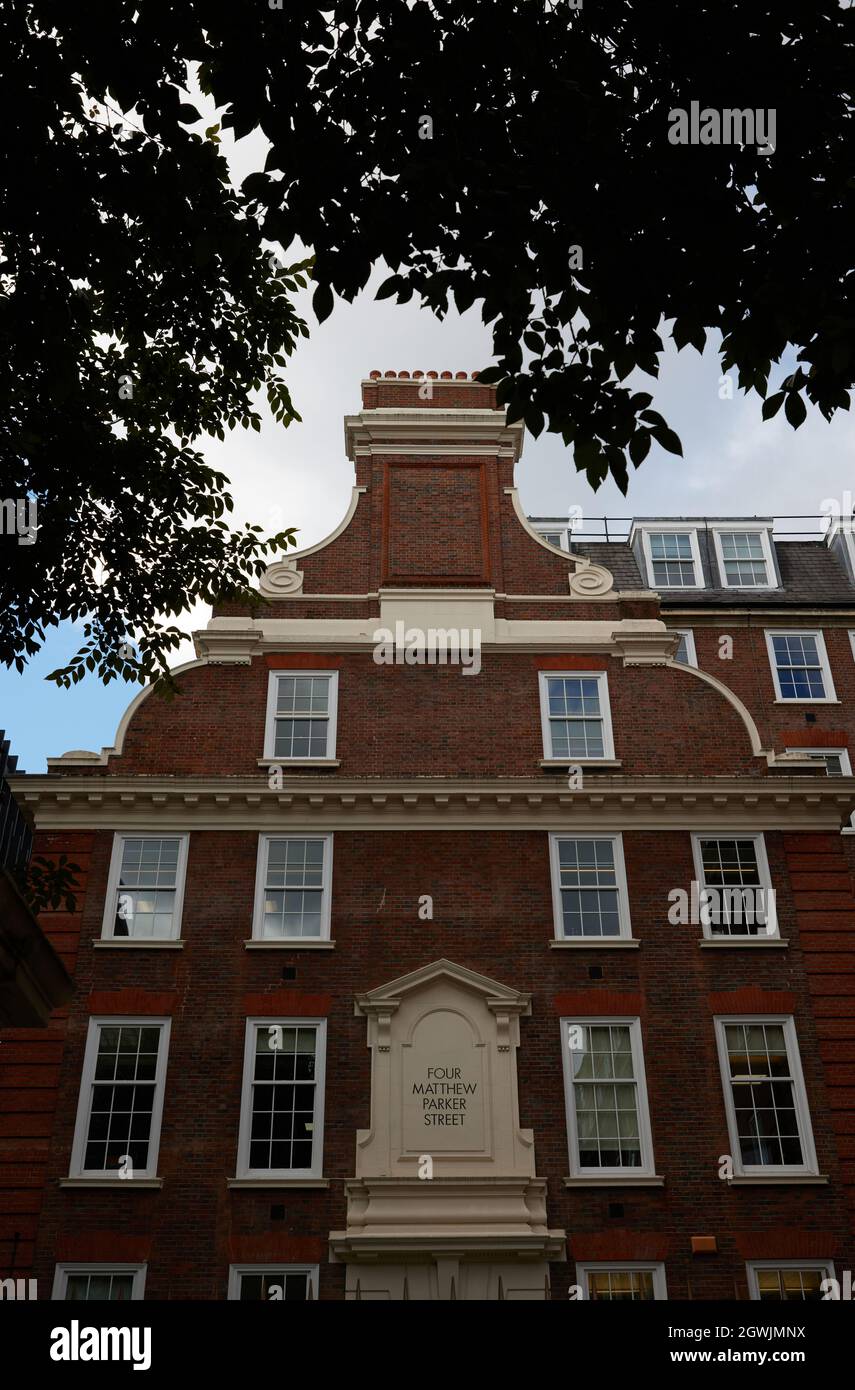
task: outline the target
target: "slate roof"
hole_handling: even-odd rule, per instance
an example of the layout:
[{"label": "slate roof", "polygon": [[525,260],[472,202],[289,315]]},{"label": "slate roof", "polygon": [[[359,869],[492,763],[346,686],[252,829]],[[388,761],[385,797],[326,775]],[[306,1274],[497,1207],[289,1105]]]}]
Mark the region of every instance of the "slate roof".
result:
[{"label": "slate roof", "polygon": [[855,605],[855,589],[843,565],[823,541],[776,541],[774,546],[782,587],[774,590],[737,590],[718,587],[693,591],[689,594],[673,590],[662,592],[663,606],[685,605],[689,601],[692,605],[729,606],[748,604],[759,608],[791,605],[814,607]]},{"label": "slate roof", "polygon": [[620,590],[645,590],[650,587],[640,572],[632,550],[626,542],[606,542],[578,543],[572,542],[571,553],[589,558],[595,563],[605,566],[613,575],[615,587]]},{"label": "slate roof", "polygon": [[[698,538],[707,585],[704,589],[659,589],[663,608],[734,606],[748,605],[759,608],[790,606],[796,607],[855,606],[855,588],[842,563],[822,540],[773,541],[782,587],[770,590],[758,589],[737,590],[709,584],[711,577],[719,575],[714,557],[711,562],[705,532],[699,527]],[[625,542],[572,543],[571,552],[587,557],[612,571],[617,589],[646,589],[652,587],[640,572],[632,548]]]}]

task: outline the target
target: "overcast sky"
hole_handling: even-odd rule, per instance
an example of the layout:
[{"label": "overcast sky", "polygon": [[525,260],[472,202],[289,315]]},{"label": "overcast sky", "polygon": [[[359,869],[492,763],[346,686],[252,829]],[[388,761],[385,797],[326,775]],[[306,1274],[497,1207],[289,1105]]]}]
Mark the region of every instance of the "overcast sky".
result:
[{"label": "overcast sky", "polygon": [[[780,412],[773,421],[762,423],[758,396],[721,398],[719,361],[709,348],[702,358],[692,347],[665,353],[658,383],[638,373],[638,388],[652,391],[655,407],[682,438],[684,459],[664,453],[656,445],[631,480],[627,498],[609,481],[595,494],[574,470],[572,457],[558,436],[527,437],[515,478],[526,512],[537,515],[566,515],[571,505],[581,506],[585,517],[818,514],[827,498],[837,498],[846,511],[845,489],[855,492],[855,419],[840,411],[830,425],[810,407],[807,421],[795,433]],[[298,544],[309,545],[331,532],[346,512],[354,477],[344,451],[343,416],[360,409],[360,380],[372,370],[477,370],[491,361],[491,332],[481,323],[479,304],[462,316],[452,311],[442,323],[413,303],[402,306],[372,298],[388,271],[379,266],[365,292],[351,305],[340,302],[323,326],[315,323],[307,293],[298,303],[312,335],[301,343],[287,370],[292,398],[304,421],[285,430],[270,418],[262,401],[262,432],[236,430],[222,443],[213,439],[204,445],[206,460],[231,478],[235,522],[253,521],[272,531],[293,525],[299,528]],[[0,721],[25,771],[44,771],[46,758],[73,748],[99,749],[113,743],[117,722],[137,687],[102,687],[91,675],[73,691],[58,690],[43,679],[47,672],[66,662],[80,644],[72,625],[64,626],[22,676],[0,668]],[[255,136],[225,148],[235,177],[242,178],[263,160],[264,143]],[[209,612],[201,608],[186,616],[187,631],[205,625]],[[795,365],[790,358],[773,370],[770,391]],[[288,260],[301,259],[301,248],[290,249]],[[190,645],[176,660],[193,655]]]}]

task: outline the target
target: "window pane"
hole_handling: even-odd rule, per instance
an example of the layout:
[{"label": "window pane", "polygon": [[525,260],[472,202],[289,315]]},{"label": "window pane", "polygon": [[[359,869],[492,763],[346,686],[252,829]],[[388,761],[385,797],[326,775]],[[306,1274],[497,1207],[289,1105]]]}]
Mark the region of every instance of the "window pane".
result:
[{"label": "window pane", "polygon": [[703,911],[714,935],[756,935],[765,933],[770,907],[760,874],[756,841],[750,838],[734,839],[703,839],[699,842],[702,865],[703,887],[712,891],[707,893]]},{"label": "window pane", "polygon": [[760,1301],[822,1301],[823,1295],[821,1287],[822,1282],[827,1276],[824,1269],[806,1269],[790,1268],[770,1269],[756,1269],[756,1277]]},{"label": "window pane", "polygon": [[690,533],[668,532],[666,533],[651,533],[649,537],[654,582],[664,587],[694,587],[696,582]]},{"label": "window pane", "polygon": [[547,679],[548,707],[552,757],[581,757],[600,758],[604,756],[603,723],[600,701],[599,683],[596,679],[560,677]]},{"label": "window pane", "polygon": [[175,888],[180,842],[178,838],[165,839],[126,839],[123,843],[122,857],[119,882],[121,887],[156,887]]},{"label": "window pane", "polygon": [[283,839],[267,841],[267,865],[263,908],[262,935],[267,938],[304,937],[320,937],[322,929],[323,888],[325,841],[320,839]]},{"label": "window pane", "polygon": [[131,1159],[134,1169],[147,1167],[155,1085],[160,1029],[124,1025],[119,1028],[101,1028],[94,1080],[91,1091],[90,1110],[84,1160],[85,1170],[104,1171],[118,1167],[127,1156]]},{"label": "window pane", "polygon": [[296,677],[290,676],[278,678],[276,709],[276,714],[327,714],[329,709],[329,691],[331,676]]},{"label": "window pane", "polygon": [[297,719],[277,719],[275,723],[274,756],[288,758],[326,757],[329,721],[325,718]]},{"label": "window pane", "polygon": [[590,1299],[603,1299],[613,1301],[651,1301],[655,1299],[653,1270],[601,1270],[588,1272],[588,1291]]},{"label": "window pane", "polygon": [[70,1301],[127,1301],[132,1299],[134,1275],[130,1273],[111,1273],[107,1271],[69,1273],[67,1277],[65,1300]]},{"label": "window pane", "polygon": [[287,1272],[280,1270],[269,1270],[261,1272],[244,1273],[240,1274],[240,1301],[266,1301],[272,1298],[283,1301],[307,1301],[308,1272]]},{"label": "window pane", "polygon": [[626,1025],[570,1025],[582,1033],[581,1046],[573,1051],[573,1071],[574,1101],[580,1168],[636,1168],[642,1164],[637,1088],[634,1072],[630,1027]]},{"label": "window pane", "polygon": [[327,756],[330,702],[331,676],[288,676],[278,678],[274,724],[274,756],[291,758],[322,757]]},{"label": "window pane", "polygon": [[250,1148],[250,1168],[266,1170],[311,1168],[312,1163],[315,1093],[315,1063],[317,1032],[315,1028],[284,1025],[260,1025],[256,1030],[252,1096]]},{"label": "window pane", "polygon": [[825,689],[817,639],[814,634],[785,634],[772,636],[772,644],[782,699],[825,699]]},{"label": "window pane", "polygon": [[148,838],[130,838],[123,841],[113,929],[113,936],[149,939],[170,938],[173,934],[180,839],[173,837],[164,839]]},{"label": "window pane", "polygon": [[565,937],[593,936],[597,937],[618,936],[620,932],[617,883],[613,842],[609,840],[562,840],[558,842],[560,888],[561,892],[563,931]]},{"label": "window pane", "polygon": [[675,655],[675,660],[683,664],[690,664],[688,648],[688,639],[686,633],[681,633],[679,643]]},{"label": "window pane", "polygon": [[743,1163],[752,1166],[802,1166],[803,1158],[795,1099],[795,1084],[791,1074],[783,1027],[778,1024],[727,1025],[725,1032],[737,1133]]},{"label": "window pane", "polygon": [[724,564],[727,585],[739,587],[754,587],[767,585],[769,581],[763,545],[762,534],[758,532],[739,532],[735,533],[719,533],[719,537]]}]

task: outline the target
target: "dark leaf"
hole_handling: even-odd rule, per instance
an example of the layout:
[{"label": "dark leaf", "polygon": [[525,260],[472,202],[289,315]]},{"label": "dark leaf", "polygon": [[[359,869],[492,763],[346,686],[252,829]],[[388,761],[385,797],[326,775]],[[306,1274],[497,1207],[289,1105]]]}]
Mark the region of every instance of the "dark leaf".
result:
[{"label": "dark leaf", "polygon": [[312,302],[312,306],[319,323],[324,322],[332,312],[334,305],[334,298],[331,288],[327,285],[319,284],[314,291]]},{"label": "dark leaf", "polygon": [[796,429],[804,422],[807,413],[805,404],[801,396],[794,392],[787,394],[784,408],[786,417],[789,423]]}]

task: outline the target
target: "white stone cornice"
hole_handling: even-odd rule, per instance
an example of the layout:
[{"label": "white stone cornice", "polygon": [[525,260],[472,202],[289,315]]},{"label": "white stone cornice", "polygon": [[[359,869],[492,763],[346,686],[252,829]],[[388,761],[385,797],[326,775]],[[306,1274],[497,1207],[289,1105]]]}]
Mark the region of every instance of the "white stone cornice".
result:
[{"label": "white stone cornice", "polygon": [[[514,594],[496,591],[496,600],[508,603],[545,604],[577,603],[583,597],[598,598],[603,596],[578,594],[571,592],[564,594]],[[650,590],[614,590],[606,596],[609,601],[622,601],[659,600],[659,596]],[[575,557],[577,562],[584,557]]]},{"label": "white stone cornice", "polygon": [[[372,651],[379,641],[378,629],[393,629],[397,621],[424,631],[452,628],[478,630],[478,644],[486,654],[490,649],[533,653],[559,650],[621,657],[624,665],[667,664],[677,646],[678,636],[657,619],[589,620],[572,617],[557,619],[494,619],[495,593],[489,589],[431,589],[385,588],[379,592],[380,613],[376,617],[323,619],[226,617],[211,619],[207,628],[193,634],[198,653],[214,663],[248,664],[252,657],[264,652],[311,651],[340,652]],[[709,681],[723,690],[721,682]]]},{"label": "white stone cornice", "polygon": [[680,636],[676,631],[663,628],[662,624],[645,620],[632,620],[626,619],[613,629],[612,638],[622,657],[624,666],[665,665],[670,664],[679,644]]},{"label": "white stone cornice", "polygon": [[199,658],[206,658],[209,664],[231,664],[250,665],[253,656],[262,651],[262,630],[250,620],[238,618],[212,619],[207,629],[193,634],[194,645]]},{"label": "white stone cornice", "polygon": [[430,455],[443,453],[494,457],[500,452],[516,460],[522,453],[524,428],[521,422],[507,426],[505,410],[428,407],[366,409],[358,414],[345,416],[345,444],[348,457],[355,461],[357,455],[394,454]]},{"label": "white stone cornice", "polygon": [[415,830],[611,828],[662,829],[717,826],[737,830],[810,827],[838,831],[855,808],[855,778],[796,777],[631,777],[585,767],[583,788],[571,792],[561,775],[485,781],[450,778],[351,779],[332,774],[324,776],[294,775],[282,790],[268,788],[267,776],[226,778],[17,775],[9,779],[14,794],[39,829],[131,829],[156,823],[163,831],[202,830],[262,830],[307,826],[330,829]]}]

